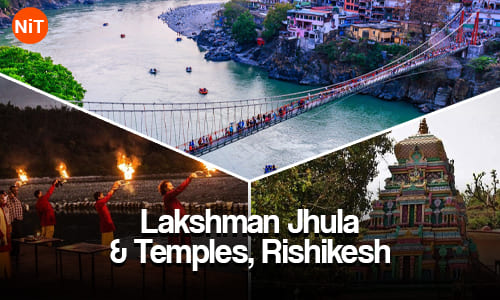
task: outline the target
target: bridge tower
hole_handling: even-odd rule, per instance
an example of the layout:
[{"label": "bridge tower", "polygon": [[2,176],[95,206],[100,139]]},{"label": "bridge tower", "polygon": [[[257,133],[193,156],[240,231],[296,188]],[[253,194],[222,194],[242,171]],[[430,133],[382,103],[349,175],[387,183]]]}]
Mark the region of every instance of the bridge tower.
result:
[{"label": "bridge tower", "polygon": [[473,30],[471,40],[471,45],[477,45],[478,30],[479,24],[479,11],[477,11]]},{"label": "bridge tower", "polygon": [[459,28],[457,33],[456,42],[459,44],[463,43],[464,37],[463,30],[463,26],[464,20],[465,10],[462,10],[460,19]]}]

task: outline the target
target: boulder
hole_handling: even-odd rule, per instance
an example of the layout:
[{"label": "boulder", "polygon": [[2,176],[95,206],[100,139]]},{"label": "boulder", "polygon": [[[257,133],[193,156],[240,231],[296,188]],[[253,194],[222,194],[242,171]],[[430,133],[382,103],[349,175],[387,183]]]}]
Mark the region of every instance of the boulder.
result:
[{"label": "boulder", "polygon": [[207,52],[204,57],[206,59],[212,61],[226,61],[231,60],[231,56],[232,54],[229,50],[222,48],[223,49],[219,49],[218,48]]},{"label": "boulder", "polygon": [[439,87],[436,92],[436,94],[434,100],[434,105],[439,108],[445,107],[448,103],[448,100],[451,94],[452,90],[452,88],[447,86],[445,87]]},{"label": "boulder", "polygon": [[469,94],[470,90],[469,85],[465,80],[460,78],[460,79],[456,80],[451,95],[451,103],[455,103],[463,100],[467,98]]}]

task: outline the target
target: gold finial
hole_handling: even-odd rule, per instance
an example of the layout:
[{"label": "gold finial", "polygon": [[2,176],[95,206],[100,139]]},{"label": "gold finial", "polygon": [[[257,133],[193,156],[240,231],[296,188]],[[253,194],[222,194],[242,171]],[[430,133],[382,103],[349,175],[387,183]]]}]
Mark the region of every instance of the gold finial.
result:
[{"label": "gold finial", "polygon": [[424,117],[420,123],[419,130],[419,132],[417,133],[422,134],[427,134],[429,133],[427,123],[426,124],[426,120]]}]

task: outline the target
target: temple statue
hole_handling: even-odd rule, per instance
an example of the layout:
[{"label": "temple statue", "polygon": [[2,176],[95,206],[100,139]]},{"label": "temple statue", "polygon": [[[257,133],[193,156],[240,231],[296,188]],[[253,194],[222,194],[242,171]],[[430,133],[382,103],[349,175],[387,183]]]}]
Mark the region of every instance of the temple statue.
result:
[{"label": "temple statue", "polygon": [[428,128],[426,121],[426,120],[424,117],[420,123],[419,128],[419,129],[418,133],[424,135],[422,134],[427,134],[429,133]]}]

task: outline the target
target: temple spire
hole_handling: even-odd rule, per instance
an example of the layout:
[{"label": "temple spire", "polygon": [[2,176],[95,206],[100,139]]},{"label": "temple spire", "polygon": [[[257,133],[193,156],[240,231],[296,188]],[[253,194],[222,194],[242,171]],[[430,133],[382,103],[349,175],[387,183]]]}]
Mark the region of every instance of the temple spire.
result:
[{"label": "temple spire", "polygon": [[428,127],[426,121],[426,120],[424,117],[420,123],[419,129],[418,133],[421,134],[428,134],[429,132]]}]

